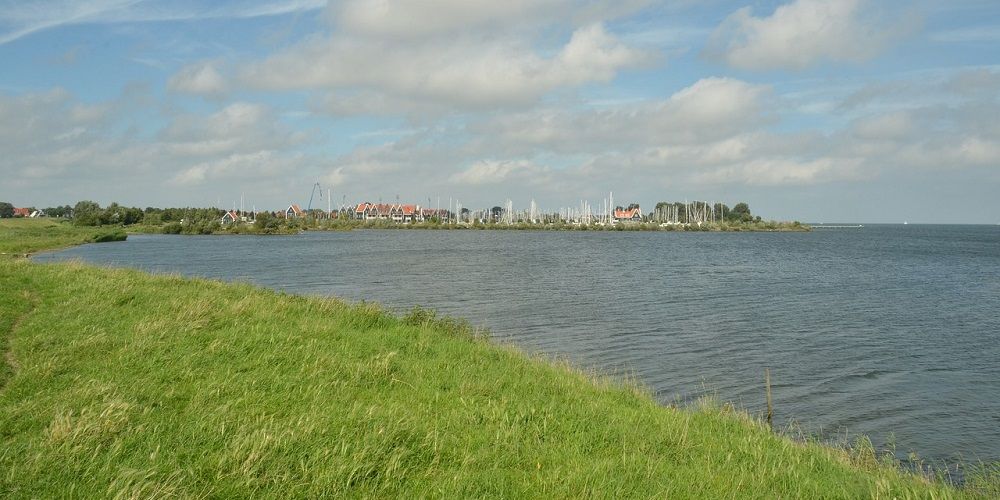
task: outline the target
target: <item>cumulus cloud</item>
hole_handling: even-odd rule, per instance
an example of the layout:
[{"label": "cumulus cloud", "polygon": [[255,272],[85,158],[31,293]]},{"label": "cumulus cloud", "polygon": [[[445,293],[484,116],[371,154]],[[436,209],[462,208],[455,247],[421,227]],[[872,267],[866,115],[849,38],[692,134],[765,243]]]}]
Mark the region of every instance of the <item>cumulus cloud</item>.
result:
[{"label": "cumulus cloud", "polygon": [[497,152],[522,152],[544,150],[568,153],[605,151],[609,149],[644,147],[671,144],[702,144],[733,136],[748,128],[756,128],[774,121],[767,111],[767,104],[772,97],[770,87],[728,78],[704,78],[662,100],[651,100],[607,108],[578,110],[561,108],[549,108],[500,116],[485,122],[471,125],[469,129],[483,138],[484,147],[492,147]]},{"label": "cumulus cloud", "polygon": [[[306,184],[302,177],[323,166],[324,159],[307,156],[296,149],[302,135],[276,124],[269,109],[258,104],[234,103],[209,114],[185,113],[162,117],[167,124],[154,133],[138,133],[130,125],[129,113],[137,99],[127,94],[104,103],[82,104],[68,91],[55,89],[50,91],[9,96],[0,94],[0,149],[5,153],[0,159],[0,198],[19,200],[29,191],[64,204],[83,198],[152,204],[188,204],[195,193],[210,192],[213,205],[217,195],[233,189],[227,186],[258,187],[261,194],[285,190],[286,180]],[[161,182],[185,186],[183,194],[160,191]],[[198,204],[209,205],[207,197]]]},{"label": "cumulus cloud", "polygon": [[312,39],[247,68],[240,77],[247,86],[268,90],[311,89],[358,91],[385,95],[389,101],[429,102],[449,108],[488,108],[532,103],[553,90],[595,82],[609,82],[620,70],[645,64],[652,60],[650,54],[626,46],[599,23],[575,29],[568,41],[554,56],[544,57],[521,38],[485,39],[476,35],[461,36],[457,39],[427,39],[403,43],[382,39],[353,38],[340,35]]},{"label": "cumulus cloud", "polygon": [[249,178],[270,177],[278,176],[282,173],[302,166],[303,154],[283,154],[279,152],[268,150],[249,153],[236,153],[220,158],[198,163],[179,172],[171,179],[171,183],[178,185],[193,185],[200,184],[206,181],[232,179],[239,178],[245,180]]},{"label": "cumulus cloud", "polygon": [[712,34],[705,53],[738,68],[756,70],[779,69],[802,69],[826,60],[855,62],[868,60],[885,50],[892,42],[913,30],[918,21],[908,13],[891,16],[876,9],[866,0],[795,0],[779,7],[769,16],[758,18],[750,7],[742,8],[729,15]]},{"label": "cumulus cloud", "polygon": [[655,52],[631,46],[607,29],[606,22],[640,8],[646,1],[609,2],[605,0],[514,0],[510,2],[447,0],[386,2],[379,0],[352,0],[332,3],[327,11],[331,24],[329,33],[311,36],[263,60],[249,63],[236,76],[242,85],[268,91],[311,90],[326,96],[315,99],[314,109],[333,114],[351,115],[368,113],[417,116],[451,112],[527,106],[556,91],[613,80],[621,71],[655,63],[660,57]]},{"label": "cumulus cloud", "polygon": [[[115,106],[107,104],[81,104],[66,90],[58,88],[47,91],[28,93],[16,96],[0,96],[0,148],[4,153],[0,159],[0,173],[6,181],[14,180],[21,175],[28,174],[37,177],[54,177],[68,174],[79,167],[79,163],[112,154],[115,150],[130,148],[120,138],[103,136],[110,122]],[[98,165],[98,172],[108,169],[109,165]]]},{"label": "cumulus cloud", "polygon": [[622,0],[615,2],[600,0],[510,0],[502,2],[487,0],[400,0],[389,2],[382,0],[348,0],[343,2],[331,2],[327,15],[338,27],[355,35],[365,35],[383,38],[414,39],[433,37],[447,38],[457,32],[476,32],[506,30],[516,27],[533,30],[540,24],[569,21],[579,26],[616,18],[636,11],[647,4],[649,0]]},{"label": "cumulus cloud", "polygon": [[173,116],[171,122],[159,132],[162,146],[173,155],[194,157],[208,155],[231,154],[235,152],[255,151],[295,146],[304,139],[304,134],[285,127],[275,117],[272,109],[259,104],[244,102],[235,102],[207,115],[196,113],[184,113]]},{"label": "cumulus cloud", "polygon": [[868,116],[856,121],[853,127],[853,133],[861,139],[876,140],[897,140],[905,138],[914,132],[913,118],[908,111],[895,111],[890,113]]},{"label": "cumulus cloud", "polygon": [[702,183],[738,183],[763,186],[806,185],[839,180],[858,179],[862,177],[862,161],[858,159],[821,158],[810,160],[802,160],[790,158],[762,158],[739,164],[720,168],[696,175],[695,180]]},{"label": "cumulus cloud", "polygon": [[228,92],[228,85],[221,73],[216,70],[215,65],[209,62],[203,62],[185,66],[170,78],[167,84],[168,90],[208,96],[220,96]]},{"label": "cumulus cloud", "polygon": [[530,184],[542,182],[550,176],[551,170],[525,160],[506,161],[486,160],[480,160],[467,169],[457,173],[450,178],[452,182],[458,184],[469,184],[473,185],[496,184],[517,179]]}]

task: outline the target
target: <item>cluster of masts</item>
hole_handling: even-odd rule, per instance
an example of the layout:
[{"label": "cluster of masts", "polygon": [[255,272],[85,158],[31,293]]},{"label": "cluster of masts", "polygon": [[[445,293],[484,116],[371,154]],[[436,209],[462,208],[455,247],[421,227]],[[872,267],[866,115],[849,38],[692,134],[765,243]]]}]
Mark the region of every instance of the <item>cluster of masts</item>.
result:
[{"label": "cluster of masts", "polygon": [[666,204],[655,208],[651,215],[651,219],[656,222],[667,223],[697,223],[720,222],[724,220],[731,211],[725,204],[704,202],[700,201],[690,202],[686,201],[682,203]]}]

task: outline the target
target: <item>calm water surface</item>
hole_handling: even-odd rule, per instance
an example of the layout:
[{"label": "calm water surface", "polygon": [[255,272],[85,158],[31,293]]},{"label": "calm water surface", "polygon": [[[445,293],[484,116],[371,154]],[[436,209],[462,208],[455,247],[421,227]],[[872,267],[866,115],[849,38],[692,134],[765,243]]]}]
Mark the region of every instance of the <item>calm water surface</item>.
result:
[{"label": "calm water surface", "polygon": [[265,237],[135,235],[122,243],[89,245],[36,257],[40,262],[77,258],[96,263],[254,283],[291,292],[379,302],[401,311],[420,304],[491,328],[497,338],[532,350],[570,359],[581,366],[634,373],[664,402],[685,401],[708,392],[757,412],[764,408],[763,369],[771,367],[777,421],[795,421],[808,432],[832,439],[863,432],[883,444],[893,435],[900,455],[913,451],[930,461],[1000,460],[1000,226],[906,226],[816,230],[811,233],[650,233],[471,231],[362,231]]}]

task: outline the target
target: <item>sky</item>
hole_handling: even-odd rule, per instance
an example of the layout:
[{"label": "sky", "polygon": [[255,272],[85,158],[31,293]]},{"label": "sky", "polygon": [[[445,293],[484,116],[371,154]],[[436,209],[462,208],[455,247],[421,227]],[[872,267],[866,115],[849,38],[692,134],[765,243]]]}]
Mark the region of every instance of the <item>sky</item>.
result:
[{"label": "sky", "polygon": [[295,202],[306,208],[316,183],[321,186],[312,207],[382,201],[447,206],[448,199],[474,209],[512,202],[523,209],[533,200],[548,212],[585,201],[598,208],[611,191],[617,204],[640,203],[646,212],[663,200],[743,201],[764,218],[818,222],[1000,223],[1000,1],[793,0],[789,1],[515,0],[248,0],[242,1],[0,0],[0,201],[43,208],[86,200],[135,206],[215,206],[278,209]]}]

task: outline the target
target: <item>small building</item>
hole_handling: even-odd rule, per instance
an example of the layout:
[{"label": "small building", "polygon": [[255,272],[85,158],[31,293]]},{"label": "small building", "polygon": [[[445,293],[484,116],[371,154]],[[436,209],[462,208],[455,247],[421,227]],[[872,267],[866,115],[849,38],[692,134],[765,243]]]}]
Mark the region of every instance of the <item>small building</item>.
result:
[{"label": "small building", "polygon": [[386,220],[390,218],[390,205],[381,203],[372,206],[371,211],[374,218],[380,220]]},{"label": "small building", "polygon": [[352,218],[356,220],[365,220],[365,216],[368,208],[369,203],[363,202],[356,205],[353,209],[352,214]]},{"label": "small building", "polygon": [[615,209],[614,214],[614,222],[642,222],[642,213],[640,208],[637,206],[630,209]]},{"label": "small building", "polygon": [[373,204],[369,203],[365,213],[365,220],[379,220],[383,218],[382,204]]},{"label": "small building", "polygon": [[228,211],[222,216],[221,220],[221,224],[225,225],[235,223],[240,221],[240,216],[234,211]]},{"label": "small building", "polygon": [[30,208],[13,208],[13,217],[30,217],[32,212]]},{"label": "small building", "polygon": [[420,209],[419,205],[406,204],[408,205],[400,205],[401,218],[401,222],[406,223],[411,223],[418,222],[418,218],[420,213]]},{"label": "small building", "polygon": [[450,212],[446,209],[435,209],[425,208],[420,211],[421,216],[424,221],[432,221],[436,217],[438,221],[443,222],[450,218]]},{"label": "small building", "polygon": [[291,204],[284,213],[286,219],[300,218],[304,216],[304,212],[299,205],[295,204]]}]

